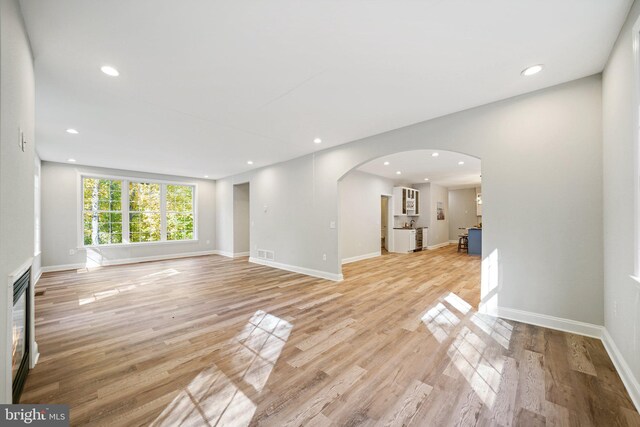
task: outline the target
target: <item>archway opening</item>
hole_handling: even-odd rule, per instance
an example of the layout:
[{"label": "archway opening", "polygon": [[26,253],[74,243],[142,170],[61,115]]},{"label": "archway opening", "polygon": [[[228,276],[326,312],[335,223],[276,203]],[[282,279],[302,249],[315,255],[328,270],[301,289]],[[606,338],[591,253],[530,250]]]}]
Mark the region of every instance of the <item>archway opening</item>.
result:
[{"label": "archway opening", "polygon": [[392,280],[415,280],[418,287],[445,286],[476,308],[480,302],[480,259],[482,252],[482,193],[481,160],[476,157],[450,151],[426,149],[400,152],[373,159],[357,166],[339,180],[339,252],[345,279],[363,269],[376,269],[381,277],[388,277]]}]

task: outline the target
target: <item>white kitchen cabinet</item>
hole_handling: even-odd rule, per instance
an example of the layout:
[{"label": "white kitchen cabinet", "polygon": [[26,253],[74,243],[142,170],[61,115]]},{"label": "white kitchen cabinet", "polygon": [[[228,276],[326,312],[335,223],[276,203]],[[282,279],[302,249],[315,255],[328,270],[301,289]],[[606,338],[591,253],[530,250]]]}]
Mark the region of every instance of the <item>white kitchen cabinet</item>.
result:
[{"label": "white kitchen cabinet", "polygon": [[416,229],[393,229],[394,237],[394,245],[393,252],[402,253],[406,253],[414,251],[416,248]]},{"label": "white kitchen cabinet", "polygon": [[476,211],[477,209],[476,215],[478,216],[482,216],[482,197],[481,193],[476,190]]},{"label": "white kitchen cabinet", "polygon": [[394,187],[393,192],[393,212],[394,216],[401,216],[405,215],[410,216],[419,216],[420,208],[420,201],[419,190],[406,187]]}]

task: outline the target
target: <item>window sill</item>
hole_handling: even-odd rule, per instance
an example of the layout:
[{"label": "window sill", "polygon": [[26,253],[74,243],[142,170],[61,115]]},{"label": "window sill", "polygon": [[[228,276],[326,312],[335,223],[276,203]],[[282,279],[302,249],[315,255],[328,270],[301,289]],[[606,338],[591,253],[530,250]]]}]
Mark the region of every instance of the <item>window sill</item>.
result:
[{"label": "window sill", "polygon": [[92,245],[86,245],[78,247],[77,250],[95,249],[106,248],[130,247],[164,245],[184,244],[189,243],[198,243],[200,239],[193,239],[189,240],[164,241],[146,242],[142,242],[124,243],[114,244]]}]

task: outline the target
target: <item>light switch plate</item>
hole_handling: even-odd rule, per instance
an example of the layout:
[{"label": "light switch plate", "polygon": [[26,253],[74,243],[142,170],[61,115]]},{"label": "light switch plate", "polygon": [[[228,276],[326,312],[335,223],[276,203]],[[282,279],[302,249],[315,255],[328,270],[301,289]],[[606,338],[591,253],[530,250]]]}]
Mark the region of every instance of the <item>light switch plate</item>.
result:
[{"label": "light switch plate", "polygon": [[19,147],[23,153],[25,150],[26,143],[27,143],[25,138],[24,133],[20,128],[19,131]]}]

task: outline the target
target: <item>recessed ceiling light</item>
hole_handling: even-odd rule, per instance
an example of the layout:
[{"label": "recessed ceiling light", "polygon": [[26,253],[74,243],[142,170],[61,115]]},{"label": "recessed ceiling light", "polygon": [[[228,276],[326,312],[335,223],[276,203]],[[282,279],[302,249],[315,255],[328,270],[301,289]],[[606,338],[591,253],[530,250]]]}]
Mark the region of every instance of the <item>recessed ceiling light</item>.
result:
[{"label": "recessed ceiling light", "polygon": [[248,165],[253,165],[253,161],[249,160],[247,162]]},{"label": "recessed ceiling light", "polygon": [[115,77],[119,76],[119,74],[118,70],[113,67],[108,65],[105,65],[101,67],[101,71],[105,74]]},{"label": "recessed ceiling light", "polygon": [[208,178],[209,176],[208,175],[204,175],[204,178]]},{"label": "recessed ceiling light", "polygon": [[429,181],[429,178],[424,178],[424,181]]},{"label": "recessed ceiling light", "polygon": [[70,128],[66,130],[67,133],[72,134],[77,134],[79,133],[76,129]]},{"label": "recessed ceiling light", "polygon": [[438,157],[439,155],[439,153],[437,152],[435,152],[430,156],[434,157]]},{"label": "recessed ceiling light", "polygon": [[385,161],[383,164],[383,165],[388,166],[390,164],[389,161]]},{"label": "recessed ceiling light", "polygon": [[399,175],[401,174],[401,171],[396,171],[396,174]]},{"label": "recessed ceiling light", "polygon": [[465,162],[464,161],[460,161],[459,160],[458,165],[464,165]]},{"label": "recessed ceiling light", "polygon": [[322,142],[321,138],[316,138],[312,141],[316,144],[320,144]]},{"label": "recessed ceiling light", "polygon": [[73,162],[71,163],[76,162],[76,160],[72,158],[70,158],[69,157],[68,162]]},{"label": "recessed ceiling light", "polygon": [[523,70],[521,73],[524,76],[530,76],[538,73],[543,70],[543,66],[542,64],[538,64],[529,67]]}]

